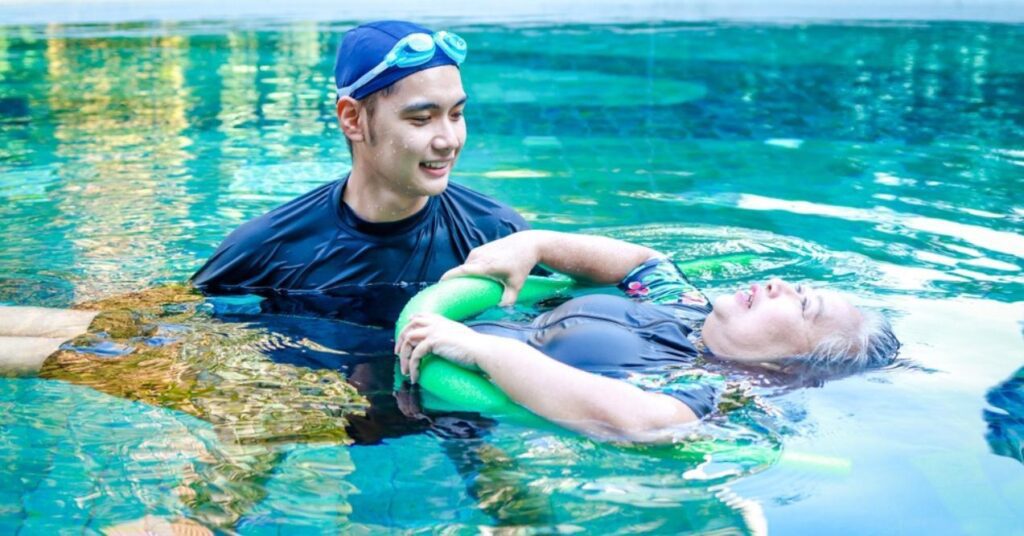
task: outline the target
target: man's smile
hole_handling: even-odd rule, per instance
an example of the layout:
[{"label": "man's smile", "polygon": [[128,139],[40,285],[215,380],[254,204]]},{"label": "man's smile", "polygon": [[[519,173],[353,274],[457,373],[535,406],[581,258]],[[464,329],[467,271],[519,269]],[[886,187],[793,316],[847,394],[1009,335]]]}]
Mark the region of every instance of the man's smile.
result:
[{"label": "man's smile", "polygon": [[450,159],[444,160],[437,160],[420,162],[419,167],[424,170],[428,174],[437,177],[441,177],[447,174],[454,160]]}]

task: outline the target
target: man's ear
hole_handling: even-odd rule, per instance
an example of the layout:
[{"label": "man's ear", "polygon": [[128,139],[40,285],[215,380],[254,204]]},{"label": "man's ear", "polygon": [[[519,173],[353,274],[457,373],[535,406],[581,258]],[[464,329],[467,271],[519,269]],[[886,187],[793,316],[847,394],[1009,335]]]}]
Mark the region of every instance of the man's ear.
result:
[{"label": "man's ear", "polygon": [[360,115],[362,107],[357,100],[347,96],[339,99],[336,105],[337,118],[341,129],[347,138],[352,142],[360,142],[365,141],[364,134],[360,120]]}]

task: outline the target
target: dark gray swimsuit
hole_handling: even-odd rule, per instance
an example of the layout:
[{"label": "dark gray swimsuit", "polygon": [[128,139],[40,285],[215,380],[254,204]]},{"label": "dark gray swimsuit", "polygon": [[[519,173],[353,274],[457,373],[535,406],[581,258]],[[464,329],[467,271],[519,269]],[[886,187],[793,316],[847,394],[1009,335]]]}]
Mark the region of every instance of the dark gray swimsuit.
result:
[{"label": "dark gray swimsuit", "polygon": [[[573,299],[537,317],[528,324],[509,322],[479,322],[468,324],[477,332],[516,339],[559,361],[579,369],[619,379],[625,379],[634,373],[647,373],[689,368],[700,354],[689,337],[711,311],[708,302],[670,262],[664,259],[654,259],[635,269],[619,286],[629,295],[639,298],[654,298],[667,303],[657,303],[610,295],[591,295]],[[674,383],[649,389],[675,397],[691,408],[699,418],[714,411],[719,390],[710,385],[692,382]]]}]

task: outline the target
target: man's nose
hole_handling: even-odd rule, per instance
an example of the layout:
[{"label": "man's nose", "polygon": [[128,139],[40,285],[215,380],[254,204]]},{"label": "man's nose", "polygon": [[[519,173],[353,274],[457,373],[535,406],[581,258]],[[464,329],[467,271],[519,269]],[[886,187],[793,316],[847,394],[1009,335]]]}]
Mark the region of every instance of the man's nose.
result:
[{"label": "man's nose", "polygon": [[432,143],[434,149],[439,151],[446,152],[451,151],[457,148],[459,143],[458,136],[455,123],[450,120],[446,119],[440,122],[439,130]]}]

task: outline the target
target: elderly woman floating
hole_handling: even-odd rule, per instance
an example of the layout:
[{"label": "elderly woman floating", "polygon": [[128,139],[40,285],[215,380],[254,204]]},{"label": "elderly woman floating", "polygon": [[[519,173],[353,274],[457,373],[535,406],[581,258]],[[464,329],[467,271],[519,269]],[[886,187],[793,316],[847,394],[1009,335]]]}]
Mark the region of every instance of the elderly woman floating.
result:
[{"label": "elderly woman floating", "polygon": [[541,231],[524,231],[474,249],[465,264],[446,273],[445,278],[474,274],[495,279],[506,285],[502,303],[513,303],[529,272],[538,264],[597,284],[616,284],[627,296],[591,295],[573,299],[527,323],[487,322],[464,325],[436,315],[416,315],[399,335],[395,348],[403,370],[416,383],[422,358],[431,353],[468,368],[479,368],[514,400],[542,417],[593,436],[652,441],[669,438],[673,426],[697,420],[715,409],[716,389],[674,380],[691,368],[696,358],[718,359],[752,365],[784,366],[799,363],[845,372],[890,363],[900,347],[887,321],[877,313],[859,309],[838,293],[774,279],[716,299],[712,305],[665,256],[650,248],[606,238]]}]

